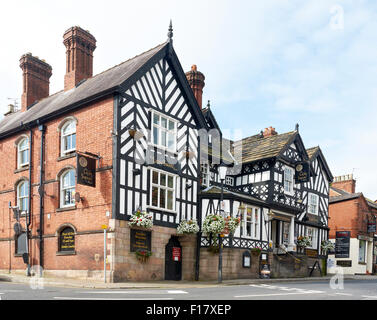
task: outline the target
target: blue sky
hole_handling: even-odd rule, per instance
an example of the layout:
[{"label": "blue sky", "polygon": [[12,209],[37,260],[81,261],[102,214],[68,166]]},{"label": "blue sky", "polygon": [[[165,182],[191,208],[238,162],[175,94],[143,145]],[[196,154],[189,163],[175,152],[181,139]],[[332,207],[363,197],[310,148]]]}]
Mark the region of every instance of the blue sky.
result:
[{"label": "blue sky", "polygon": [[166,40],[169,19],[173,19],[174,35],[174,46],[184,69],[188,71],[193,63],[207,76],[203,99],[211,101],[212,108],[221,127],[226,130],[242,130],[243,136],[252,135],[269,126],[274,126],[279,133],[294,130],[295,124],[300,123],[300,132],[306,147],[320,146],[334,175],[353,173],[357,180],[357,190],[373,200],[377,199],[377,170],[374,165],[377,158],[377,132],[375,125],[377,118],[377,18],[377,3],[372,1],[333,1],[329,0],[299,1],[290,0],[262,1],[210,1],[206,0],[178,1],[68,1],[63,2],[41,1],[15,1],[3,3],[0,15],[0,26],[2,42],[0,73],[0,110],[2,115],[9,101],[7,97],[20,98],[22,74],[19,65],[20,55],[30,52],[46,60],[53,68],[53,75],[50,80],[50,94],[59,91],[63,88],[65,68],[65,49],[61,39],[65,30],[74,25],[78,25],[90,31],[98,40],[94,60],[94,74],[101,72]]}]

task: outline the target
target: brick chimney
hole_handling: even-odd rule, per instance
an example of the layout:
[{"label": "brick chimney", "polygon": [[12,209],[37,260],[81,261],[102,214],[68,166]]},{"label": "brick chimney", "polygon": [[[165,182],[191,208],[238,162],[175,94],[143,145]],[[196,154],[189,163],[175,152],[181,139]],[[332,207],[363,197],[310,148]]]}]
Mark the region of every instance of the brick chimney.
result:
[{"label": "brick chimney", "polygon": [[52,74],[52,67],[47,63],[43,60],[41,60],[37,57],[32,56],[31,52],[23,55],[20,59],[20,67],[23,72],[23,91],[21,99],[21,110],[22,112],[26,111],[28,106],[29,106],[35,102],[49,96],[49,79]]},{"label": "brick chimney", "polygon": [[64,40],[63,42],[66,47],[66,72],[64,82],[64,92],[73,88],[82,80],[90,78],[93,74],[93,53],[96,47],[96,39],[88,32],[77,26],[67,29],[63,36]]},{"label": "brick chimney", "polygon": [[191,67],[191,71],[187,72],[186,73],[186,77],[197,101],[200,108],[201,110],[202,108],[202,95],[205,84],[204,79],[205,81],[205,76],[199,71],[197,71],[197,67],[198,66],[194,65]]},{"label": "brick chimney", "polygon": [[265,128],[264,132],[263,133],[263,137],[268,137],[273,136],[279,134],[274,130],[276,129],[270,126],[269,128]]},{"label": "brick chimney", "polygon": [[331,186],[338,189],[345,191],[349,193],[355,193],[356,181],[353,177],[353,174],[347,174],[349,175],[345,175],[334,177],[334,180]]}]

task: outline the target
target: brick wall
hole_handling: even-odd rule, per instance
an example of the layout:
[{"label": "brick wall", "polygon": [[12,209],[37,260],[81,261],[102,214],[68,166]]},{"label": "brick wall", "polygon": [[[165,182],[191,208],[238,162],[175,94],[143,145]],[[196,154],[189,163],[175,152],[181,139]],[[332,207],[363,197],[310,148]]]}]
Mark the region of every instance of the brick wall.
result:
[{"label": "brick wall", "polygon": [[[110,96],[102,100],[60,117],[46,123],[45,144],[45,181],[44,214],[44,233],[45,240],[44,269],[53,270],[99,270],[103,268],[103,236],[101,226],[110,222],[112,207],[112,142],[113,116],[113,97]],[[0,160],[2,171],[0,179],[0,269],[5,270],[26,269],[21,257],[15,257],[14,236],[13,226],[15,222],[12,211],[8,207],[9,201],[16,205],[16,194],[15,190],[16,182],[22,178],[29,179],[29,170],[17,171],[17,150],[15,143],[21,134],[0,140]],[[75,210],[59,211],[59,172],[70,166],[76,168],[76,156],[60,159],[60,138],[59,125],[68,115],[77,118],[76,135],[76,150],[98,154],[102,157],[99,163],[100,170],[96,174],[96,188],[76,184],[76,190],[84,199],[76,204]],[[39,204],[40,198],[38,193],[39,179],[41,133],[37,128],[33,128],[32,162],[32,176],[31,181],[32,187],[31,208],[32,216],[31,233],[33,238],[37,237],[39,226]],[[76,231],[76,255],[60,256],[56,254],[57,248],[57,232],[62,225],[67,223],[71,224]],[[39,264],[39,239],[32,239],[30,243],[31,263],[35,265]],[[25,228],[25,218],[21,218],[21,223]],[[95,260],[95,254],[100,254],[100,259]],[[29,136],[29,130],[23,133]],[[106,216],[106,212],[110,212],[110,216]]]}]

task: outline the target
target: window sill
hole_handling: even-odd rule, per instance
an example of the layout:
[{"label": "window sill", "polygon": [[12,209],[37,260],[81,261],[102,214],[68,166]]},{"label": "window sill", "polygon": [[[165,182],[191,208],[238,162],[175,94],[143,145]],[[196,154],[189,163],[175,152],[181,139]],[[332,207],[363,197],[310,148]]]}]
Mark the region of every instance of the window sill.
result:
[{"label": "window sill", "polygon": [[177,214],[177,211],[166,209],[155,207],[151,206],[147,206],[146,209],[155,210],[160,212],[167,213]]},{"label": "window sill", "polygon": [[23,253],[21,254],[16,253],[15,252],[14,257],[21,257],[22,258],[23,257]]},{"label": "window sill", "polygon": [[17,173],[29,170],[29,165],[25,166],[21,168],[14,170],[14,173]]},{"label": "window sill", "polygon": [[76,210],[77,208],[75,204],[74,206],[70,206],[61,208],[57,208],[56,211],[56,212],[60,212],[69,211]]},{"label": "window sill", "polygon": [[60,251],[56,252],[56,255],[59,256],[69,256],[78,254],[75,252],[77,251]]},{"label": "window sill", "polygon": [[76,156],[76,152],[75,151],[71,151],[73,152],[70,152],[64,155],[58,157],[57,160],[57,161],[61,161],[72,158]]},{"label": "window sill", "polygon": [[367,263],[365,262],[358,262],[359,265],[367,265]]}]

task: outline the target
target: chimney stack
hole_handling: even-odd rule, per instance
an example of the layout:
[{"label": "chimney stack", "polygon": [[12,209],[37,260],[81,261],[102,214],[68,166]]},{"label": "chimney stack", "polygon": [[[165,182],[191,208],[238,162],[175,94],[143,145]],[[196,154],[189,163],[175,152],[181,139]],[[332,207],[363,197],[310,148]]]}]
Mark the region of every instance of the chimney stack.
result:
[{"label": "chimney stack", "polygon": [[353,177],[353,174],[347,174],[349,175],[345,175],[334,177],[334,181],[333,181],[331,186],[338,189],[345,191],[349,193],[355,193],[356,181]]},{"label": "chimney stack", "polygon": [[197,67],[198,66],[194,65],[191,67],[191,71],[190,71],[186,73],[186,77],[197,101],[200,108],[201,110],[202,108],[202,95],[205,84],[204,79],[205,81],[205,76],[199,71],[197,71]]},{"label": "chimney stack", "polygon": [[72,89],[82,80],[92,77],[93,73],[93,53],[96,48],[96,39],[88,32],[77,26],[75,26],[67,30],[64,34],[64,41],[63,42],[66,47],[66,72],[64,82],[64,91]]},{"label": "chimney stack", "polygon": [[23,72],[23,91],[21,99],[21,111],[23,112],[27,110],[27,107],[39,100],[40,100],[49,96],[49,79],[52,74],[52,67],[47,63],[43,60],[41,60],[37,57],[33,57],[31,53],[27,53],[20,58],[20,67]]},{"label": "chimney stack", "polygon": [[268,137],[273,136],[279,134],[274,130],[276,129],[270,126],[269,128],[265,128],[264,132],[263,133],[263,137]]}]

